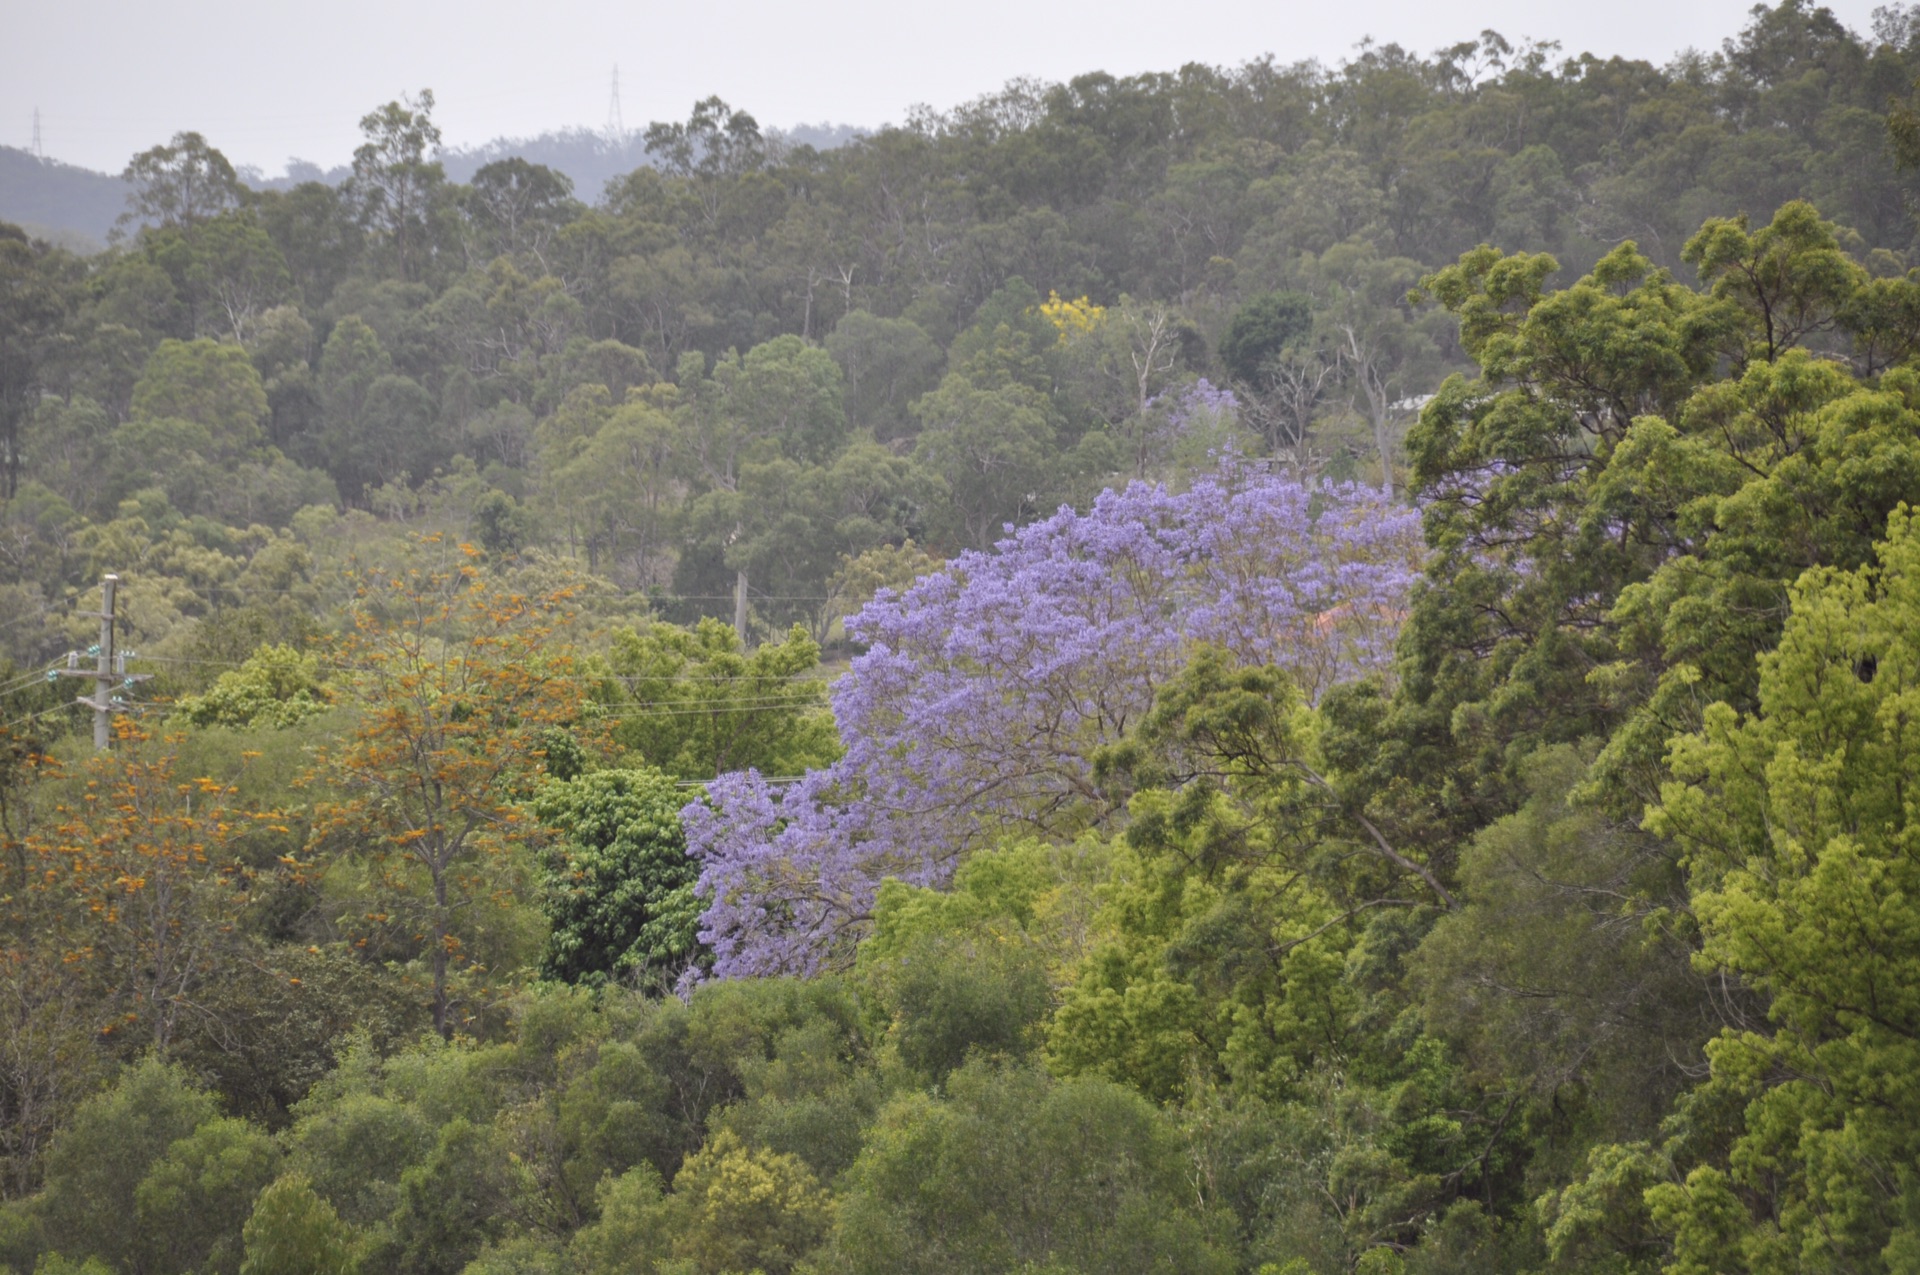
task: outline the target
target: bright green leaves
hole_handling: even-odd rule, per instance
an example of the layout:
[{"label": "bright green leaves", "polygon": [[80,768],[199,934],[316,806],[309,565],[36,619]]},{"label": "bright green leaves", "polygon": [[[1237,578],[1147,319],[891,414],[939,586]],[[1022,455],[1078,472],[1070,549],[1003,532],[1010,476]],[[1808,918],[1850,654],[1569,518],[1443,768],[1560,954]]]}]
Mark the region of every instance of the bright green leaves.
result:
[{"label": "bright green leaves", "polygon": [[[1638,474],[1667,443],[1656,434],[1631,435],[1641,419],[1674,421],[1694,389],[1711,379],[1723,317],[1712,302],[1675,281],[1627,245],[1602,258],[1590,275],[1562,291],[1544,291],[1552,261],[1479,249],[1425,282],[1425,290],[1461,316],[1463,344],[1483,365],[1480,381],[1448,380],[1407,439],[1435,556],[1427,574],[1435,587],[1417,602],[1403,638],[1405,689],[1386,733],[1454,754],[1447,761],[1428,753],[1426,774],[1406,777],[1417,787],[1445,786],[1437,801],[1414,797],[1408,804],[1462,832],[1504,812],[1517,795],[1512,763],[1533,746],[1607,734],[1620,719],[1623,687],[1594,685],[1587,677],[1624,655],[1606,616],[1621,588],[1643,579],[1673,551],[1671,518],[1693,498],[1659,464],[1650,472],[1668,482],[1657,505],[1641,491],[1596,490],[1621,458]],[[1710,491],[1729,483],[1709,464]]]},{"label": "bright green leaves", "polygon": [[[1867,363],[1898,347],[1902,282],[1870,284],[1840,248],[1836,230],[1803,204],[1786,205],[1771,225],[1750,232],[1743,222],[1711,222],[1688,248],[1711,288],[1705,296],[1681,285],[1624,244],[1569,289],[1545,291],[1551,262],[1479,249],[1427,281],[1424,289],[1461,316],[1463,342],[1483,367],[1480,381],[1449,380],[1408,440],[1425,496],[1433,588],[1416,606],[1403,641],[1405,689],[1389,732],[1453,751],[1439,805],[1462,833],[1518,802],[1516,761],[1539,745],[1612,737],[1596,775],[1627,815],[1656,790],[1665,738],[1696,727],[1700,705],[1721,697],[1750,708],[1756,657],[1773,644],[1785,615],[1787,583],[1811,565],[1859,565],[1891,506],[1920,488],[1920,443],[1907,402],[1910,372],[1889,371],[1878,388],[1861,384],[1842,361],[1807,348],[1854,326]],[[1731,356],[1737,377],[1715,380]]]},{"label": "bright green leaves", "polygon": [[[1603,257],[1588,276],[1566,288],[1546,292],[1544,281],[1560,267],[1552,258],[1537,254],[1503,255],[1489,248],[1477,249],[1423,282],[1421,290],[1460,316],[1463,345],[1478,363],[1487,388],[1512,389],[1559,406],[1553,434],[1530,439],[1539,457],[1570,452],[1579,433],[1615,437],[1635,416],[1672,411],[1713,369],[1716,321],[1709,303],[1626,244]],[[1515,451],[1511,424],[1497,416],[1464,441],[1484,458],[1500,457],[1515,464],[1530,458],[1525,450]],[[1418,464],[1434,455],[1435,432],[1423,427],[1408,438]],[[1429,466],[1421,474],[1428,481],[1438,476]]]},{"label": "bright green leaves", "polygon": [[1704,733],[1675,742],[1672,761],[1679,781],[1668,786],[1651,826],[1677,838],[1689,852],[1710,959],[1758,980],[1774,996],[1776,1018],[1813,1037],[1873,1022],[1908,1035],[1920,1034],[1920,992],[1911,971],[1885,962],[1909,948],[1920,960],[1920,918],[1903,918],[1900,904],[1920,883],[1908,861],[1920,840],[1908,794],[1920,776],[1920,644],[1920,543],[1911,512],[1895,513],[1877,568],[1809,573],[1794,589],[1794,610],[1777,650],[1761,660],[1760,713],[1745,720],[1726,706],[1710,709]]},{"label": "bright green leaves", "polygon": [[1129,804],[1130,823],[1102,896],[1096,941],[1065,994],[1048,1035],[1049,1058],[1063,1072],[1101,1074],[1163,1100],[1179,1099],[1199,1083],[1229,1083],[1273,1101],[1296,1093],[1318,1069],[1346,1066],[1363,1046],[1354,1039],[1367,998],[1350,960],[1376,912],[1454,902],[1429,869],[1397,848],[1316,754],[1317,721],[1278,668],[1239,668],[1220,650],[1201,647],[1137,731],[1098,760],[1101,783],[1141,785]]},{"label": "bright green leaves", "polygon": [[794,1155],[751,1148],[725,1129],[683,1165],[657,1225],[674,1236],[670,1252],[697,1272],[759,1271],[769,1275],[785,1275],[825,1238],[833,1218],[834,1202],[802,1160]]},{"label": "bright green leaves", "polygon": [[[1638,422],[1595,487],[1595,517],[1620,521],[1640,512],[1639,526],[1664,529],[1674,554],[1647,578],[1623,588],[1609,620],[1619,628],[1623,649],[1638,656],[1638,674],[1648,702],[1634,711],[1602,756],[1601,775],[1628,774],[1647,797],[1668,735],[1696,728],[1700,703],[1722,698],[1742,711],[1753,708],[1759,657],[1774,645],[1787,612],[1789,582],[1810,566],[1864,564],[1890,509],[1920,488],[1920,417],[1910,403],[1920,384],[1908,370],[1889,373],[1877,390],[1862,386],[1831,362],[1794,350],[1775,363],[1753,363],[1739,380],[1707,387],[1690,402],[1678,433],[1658,420]],[[1671,512],[1663,522],[1648,516],[1664,504]]]},{"label": "bright green leaves", "polygon": [[[1787,204],[1767,228],[1711,221],[1686,248],[1709,292],[1686,290],[1623,246],[1569,290],[1544,292],[1545,263],[1480,250],[1426,285],[1458,314],[1484,380],[1444,386],[1409,443],[1427,492],[1433,583],[1403,632],[1403,694],[1374,727],[1395,740],[1369,778],[1379,802],[1426,819],[1444,812],[1463,837],[1456,886],[1471,903],[1425,939],[1413,982],[1429,1023],[1463,1046],[1471,1063],[1551,1109],[1539,1127],[1643,1137],[1683,1078],[1659,1057],[1688,1058],[1716,1018],[1677,959],[1698,919],[1703,973],[1767,998],[1776,1030],[1730,1033],[1708,1046],[1714,1079],[1682,1097],[1664,1146],[1627,1142],[1593,1151],[1584,1178],[1548,1197],[1540,1218],[1557,1261],[1668,1249],[1679,1272],[1788,1268],[1788,1263],[1891,1270],[1913,1205],[1898,1166],[1920,1154],[1920,1106],[1902,1085],[1920,1015],[1920,922],[1912,920],[1905,722],[1919,560],[1903,513],[1878,571],[1865,567],[1889,513],[1920,489],[1920,426],[1912,372],[1899,366],[1864,384],[1908,347],[1909,281],[1870,281],[1808,205]],[[1672,878],[1673,851],[1622,826],[1661,793],[1650,828],[1686,856],[1692,897]],[[1850,335],[1852,366],[1828,351]]]},{"label": "bright green leaves", "polygon": [[1659,1222],[1674,1234],[1677,1271],[1758,1268],[1796,1254],[1800,1260],[1875,1271],[1895,1269],[1893,1255],[1914,1243],[1912,1166],[1920,1153],[1920,920],[1911,903],[1920,893],[1920,832],[1912,796],[1920,774],[1920,529],[1904,507],[1893,516],[1877,567],[1810,572],[1793,589],[1793,610],[1777,650],[1761,658],[1758,713],[1748,717],[1716,704],[1699,733],[1674,742],[1672,781],[1649,822],[1686,850],[1703,938],[1702,966],[1746,979],[1769,998],[1774,1032],[1729,1032],[1708,1049],[1715,1071],[1707,1089],[1746,1104],[1745,1121],[1722,1168],[1702,1164],[1679,1186],[1660,1187],[1647,1196]]}]

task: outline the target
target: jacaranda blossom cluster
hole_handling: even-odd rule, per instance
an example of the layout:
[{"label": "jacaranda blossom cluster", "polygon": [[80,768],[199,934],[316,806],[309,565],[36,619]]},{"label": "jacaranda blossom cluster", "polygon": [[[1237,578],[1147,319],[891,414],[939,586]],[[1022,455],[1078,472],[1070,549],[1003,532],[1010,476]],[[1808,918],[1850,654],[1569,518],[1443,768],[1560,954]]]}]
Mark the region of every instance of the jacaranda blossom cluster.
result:
[{"label": "jacaranda blossom cluster", "polygon": [[1142,483],[1104,493],[1084,515],[1069,508],[1010,534],[990,552],[968,552],[898,596],[884,592],[849,623],[868,649],[832,689],[833,708],[847,750],[840,762],[781,788],[752,772],[725,775],[684,812],[689,848],[702,864],[701,893],[711,899],[701,934],[720,977],[812,972],[844,956],[863,928],[879,884],[890,876],[921,886],[944,884],[967,850],[1010,825],[1060,832],[1096,802],[1089,757],[1139,719],[1195,642],[1223,644],[1243,660],[1286,666],[1310,699],[1340,679],[1385,666],[1422,553],[1418,514],[1363,486],[1304,483],[1231,460],[1184,492]]}]

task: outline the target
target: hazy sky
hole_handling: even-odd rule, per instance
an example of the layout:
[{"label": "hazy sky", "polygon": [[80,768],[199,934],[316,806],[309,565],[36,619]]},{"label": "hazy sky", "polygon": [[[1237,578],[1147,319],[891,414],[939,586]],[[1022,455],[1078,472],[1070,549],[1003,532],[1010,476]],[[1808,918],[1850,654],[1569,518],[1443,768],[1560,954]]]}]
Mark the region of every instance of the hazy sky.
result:
[{"label": "hazy sky", "polygon": [[[1743,25],[1752,0],[1471,1],[1369,0],[950,0],[940,5],[882,0],[736,0],[731,5],[665,0],[338,0],[297,6],[250,0],[93,0],[89,3],[4,0],[6,39],[0,43],[0,144],[27,146],[37,106],[47,155],[69,162],[117,172],[134,152],[195,128],[233,159],[277,173],[293,155],[330,167],[350,157],[361,114],[403,93],[430,86],[449,146],[607,121],[611,70],[617,63],[626,126],[684,116],[693,100],[715,92],[770,126],[823,121],[871,125],[899,120],[918,101],[946,108],[1024,74],[1055,80],[1098,68],[1118,74],[1171,69],[1190,61],[1232,65],[1263,54],[1337,62],[1367,35],[1425,52],[1493,28],[1507,36],[1559,41],[1564,49],[1666,60],[1683,47],[1712,49]],[[1854,30],[1866,31],[1877,0],[1834,0],[1829,7]]]}]

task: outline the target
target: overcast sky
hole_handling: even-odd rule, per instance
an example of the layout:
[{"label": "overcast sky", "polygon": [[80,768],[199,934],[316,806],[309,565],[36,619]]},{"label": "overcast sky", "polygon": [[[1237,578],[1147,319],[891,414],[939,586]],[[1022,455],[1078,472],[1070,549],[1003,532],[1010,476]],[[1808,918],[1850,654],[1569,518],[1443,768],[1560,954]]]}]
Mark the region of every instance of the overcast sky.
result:
[{"label": "overcast sky", "polygon": [[[1558,40],[1564,49],[1666,61],[1684,47],[1711,49],[1743,26],[1752,0],[1612,0],[1586,3],[1465,0],[961,0],[939,5],[888,0],[736,0],[731,4],[677,0],[336,0],[299,6],[236,0],[96,1],[4,0],[6,39],[0,43],[0,144],[28,146],[37,107],[47,156],[116,172],[132,154],[186,129],[197,129],[235,161],[278,173],[292,156],[329,166],[348,160],[363,113],[406,92],[432,87],[446,143],[455,146],[573,126],[602,127],[608,119],[611,73],[618,64],[625,124],[684,117],[693,100],[715,92],[772,127],[826,121],[871,126],[899,120],[914,102],[948,108],[1023,74],[1057,80],[1097,68],[1118,74],[1173,69],[1190,60],[1231,66],[1269,52],[1285,62],[1311,57],[1335,64],[1366,36],[1427,52],[1492,28],[1512,39]],[[1828,6],[1853,29],[1865,32],[1877,0],[1838,0]]]}]

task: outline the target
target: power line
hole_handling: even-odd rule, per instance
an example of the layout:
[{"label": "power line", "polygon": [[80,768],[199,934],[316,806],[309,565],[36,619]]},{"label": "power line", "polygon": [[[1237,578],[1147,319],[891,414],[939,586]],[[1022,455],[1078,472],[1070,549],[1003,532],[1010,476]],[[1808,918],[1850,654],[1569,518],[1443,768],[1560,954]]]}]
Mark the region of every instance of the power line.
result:
[{"label": "power line", "polygon": [[816,697],[801,697],[727,701],[686,700],[672,701],[657,701],[601,712],[598,716],[609,718],[643,717],[662,712],[684,709],[697,715],[713,712],[747,711],[757,709],[817,705],[824,706],[824,701]]},{"label": "power line", "polygon": [[[640,682],[658,682],[683,683],[688,686],[701,686],[749,682],[799,686],[804,684],[804,680],[782,679],[751,675],[716,677],[704,676],[696,673],[681,677],[668,675],[662,676],[607,674],[602,677],[630,687]],[[824,679],[807,679],[819,681],[824,688]]]},{"label": "power line", "polygon": [[[322,579],[285,586],[250,586],[245,588],[229,583],[209,583],[193,586],[191,592],[203,595],[218,594],[243,601],[301,595],[324,603],[328,590],[347,582]],[[652,605],[668,605],[681,602],[733,602],[736,594],[675,594],[629,591],[616,600],[643,602]],[[750,590],[750,600],[756,602],[828,602],[842,599],[839,594],[773,594]],[[0,630],[38,617],[22,616],[0,625]],[[125,578],[138,578],[138,572]]]},{"label": "power line", "polygon": [[[641,709],[628,712],[604,714],[603,719],[619,721],[628,721],[687,716],[714,716],[714,709],[678,709],[656,710]],[[738,711],[754,711],[748,707]],[[762,709],[777,706],[758,706]]]},{"label": "power line", "polygon": [[0,694],[10,693],[31,683],[41,682],[49,679],[47,671],[38,671],[19,675],[10,681],[0,685]]},{"label": "power line", "polygon": [[[667,700],[646,700],[629,706],[611,708],[603,715],[613,717],[634,713],[644,714],[659,706],[674,708],[690,706],[707,706],[721,710],[825,703],[826,686],[822,683],[818,691],[802,691],[788,695],[771,695],[733,700],[713,700],[702,698],[686,698]],[[235,669],[243,666],[238,662],[175,657],[137,656],[137,660],[168,664]],[[709,685],[734,684],[744,682],[763,683],[771,680],[751,677],[692,679],[675,685],[675,690],[690,690]],[[774,682],[772,686],[802,686],[798,683]],[[614,676],[609,680],[622,681],[636,680]],[[583,681],[593,682],[593,677],[583,677]],[[42,675],[35,674],[25,680],[32,680]]]},{"label": "power line", "polygon": [[[783,786],[802,782],[807,776],[761,776],[759,781],[764,784],[775,786]],[[716,781],[704,779],[700,780],[682,779],[675,782],[675,788],[685,788],[704,787]]]},{"label": "power line", "polygon": [[0,730],[10,730],[14,727],[37,718],[61,711],[67,706],[63,705],[56,705],[29,713],[0,725]]},{"label": "power line", "polygon": [[[326,588],[326,582],[315,582],[307,584],[283,587],[261,587],[246,591],[229,584],[208,584],[197,587],[194,591],[208,594],[219,593],[245,600],[257,596],[281,596],[320,593]],[[735,594],[708,595],[660,594],[640,592],[626,594],[623,600],[636,600],[650,604],[670,604],[678,602],[734,601]],[[826,602],[839,600],[839,595],[799,595],[769,594],[750,591],[750,600],[757,602]]]},{"label": "power line", "polygon": [[[581,674],[584,681],[613,681],[629,687],[642,682],[663,682],[686,688],[746,683],[800,686],[805,682],[756,675],[709,677],[695,674],[682,677],[673,675],[651,676],[636,674]],[[232,669],[244,667],[245,661],[207,659],[194,657],[135,655],[127,658],[140,662]],[[28,680],[44,674],[30,674]],[[823,691],[826,685],[824,680],[819,681]]]}]

